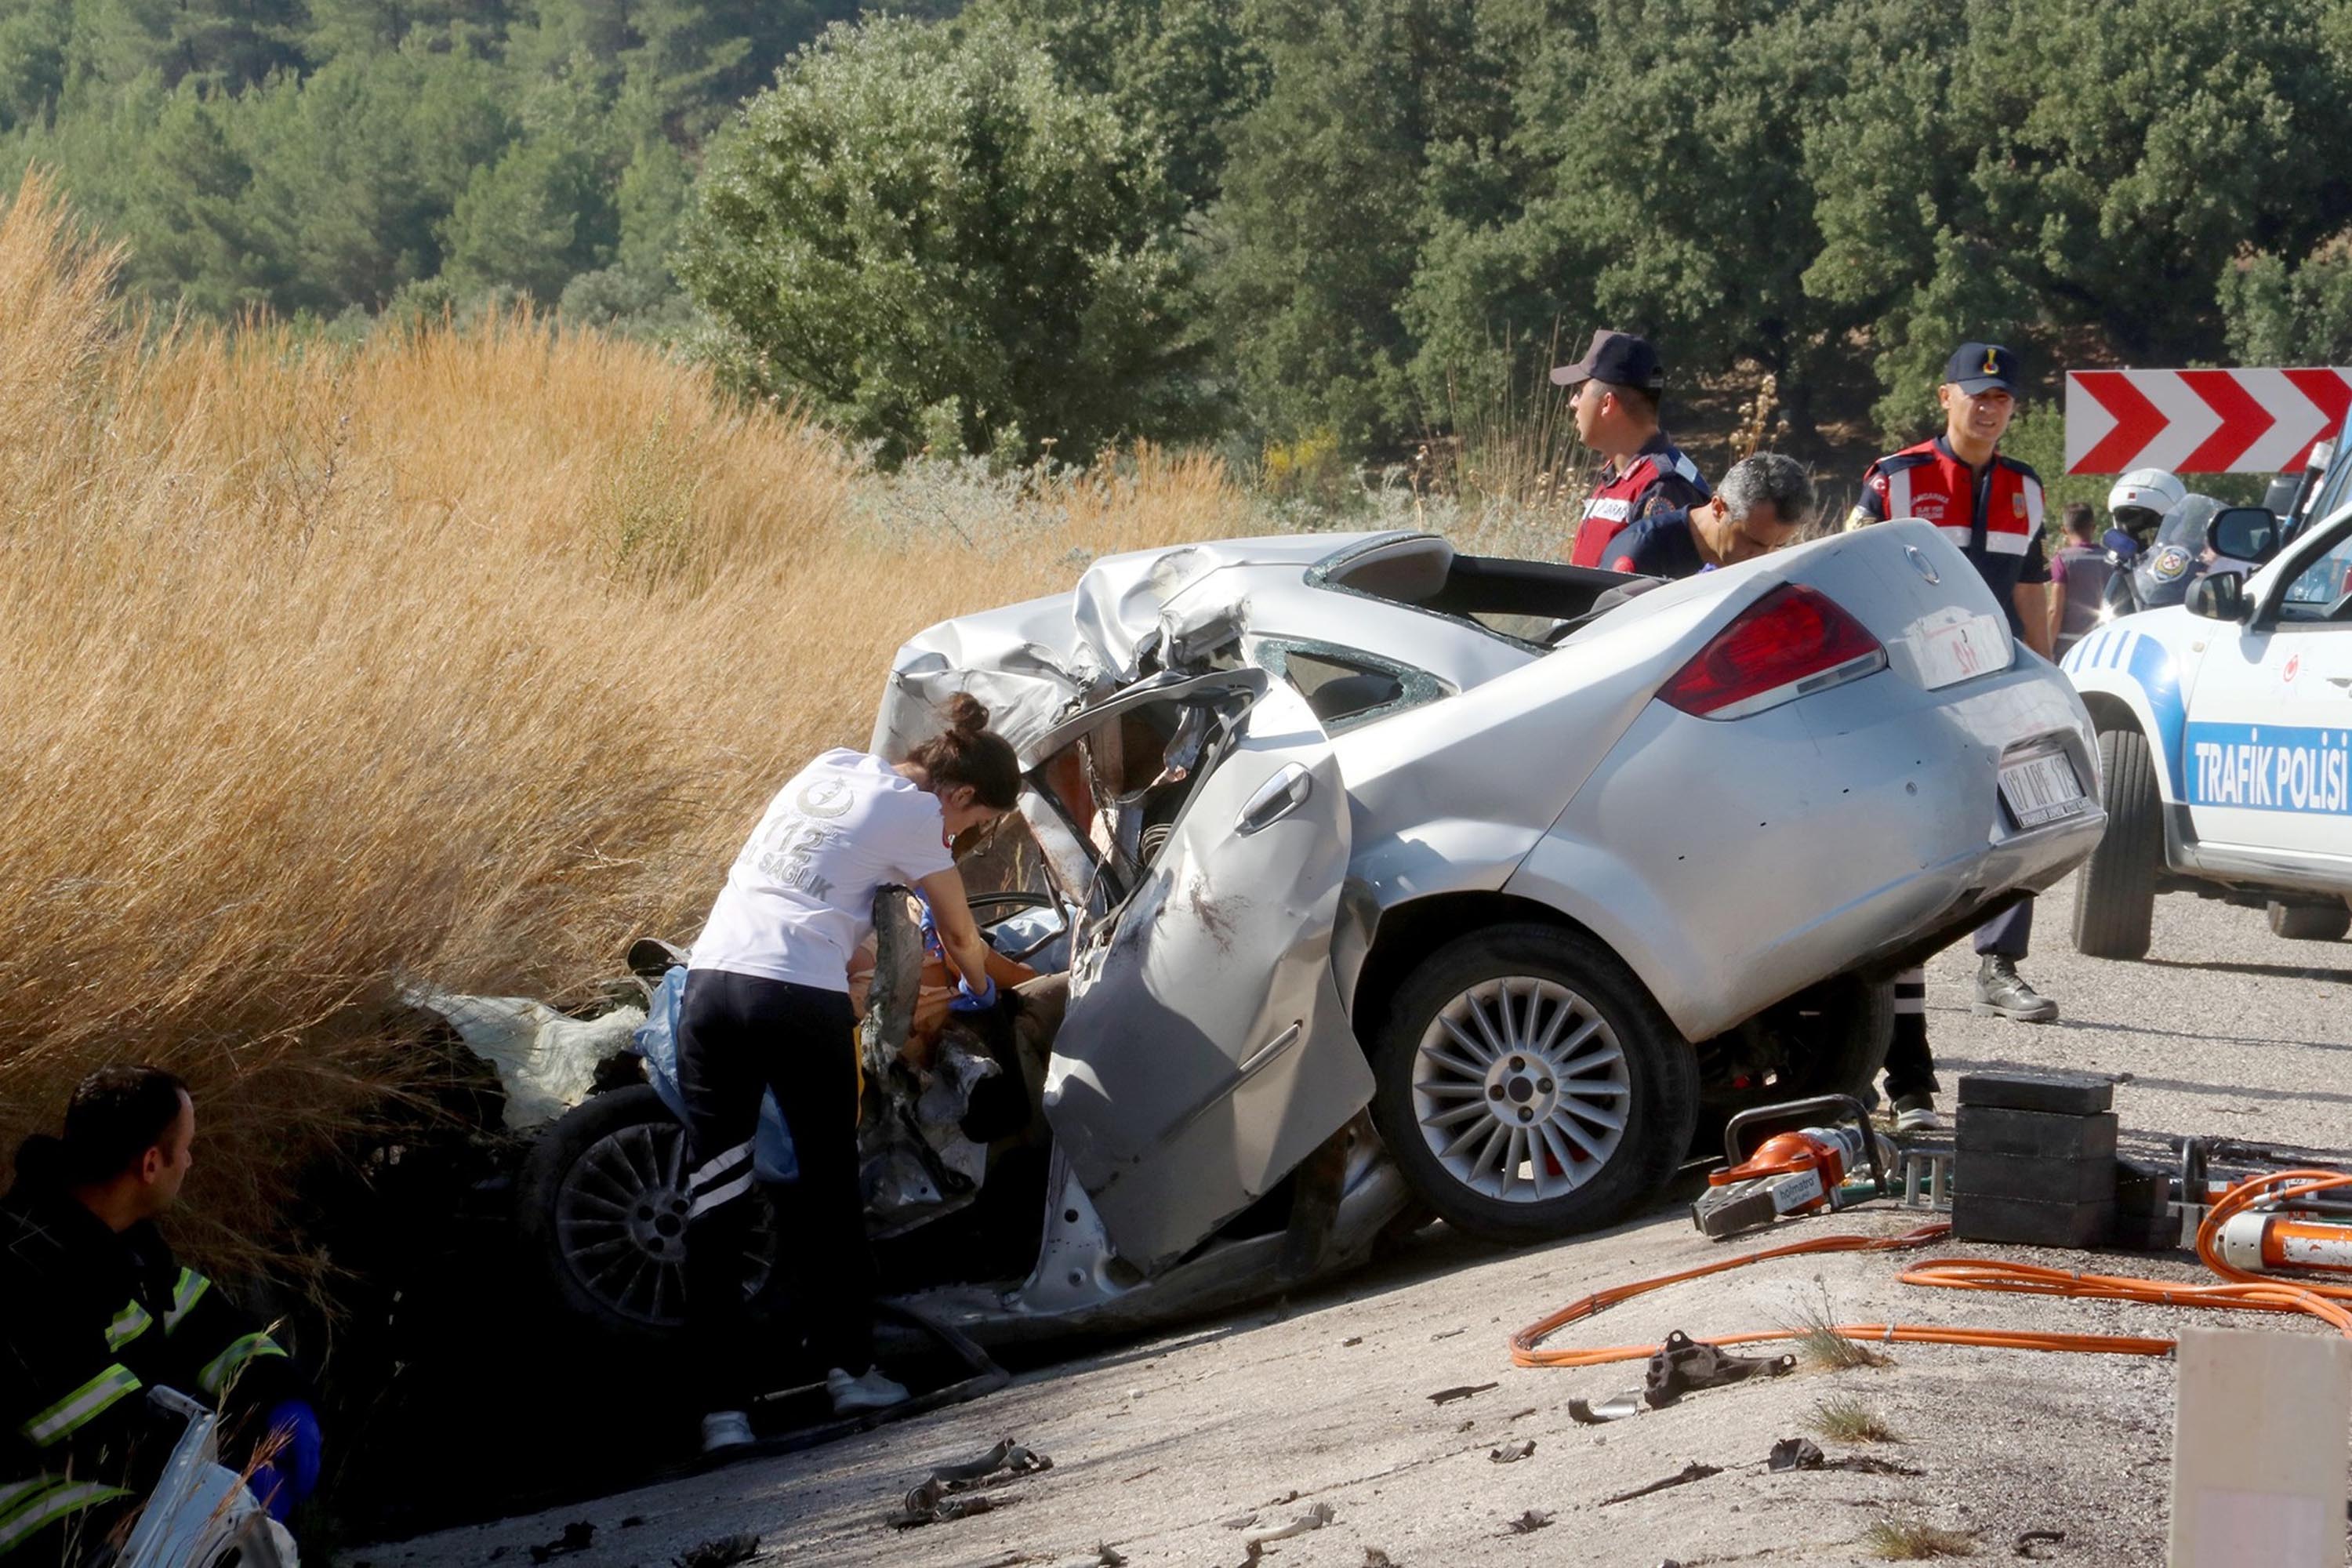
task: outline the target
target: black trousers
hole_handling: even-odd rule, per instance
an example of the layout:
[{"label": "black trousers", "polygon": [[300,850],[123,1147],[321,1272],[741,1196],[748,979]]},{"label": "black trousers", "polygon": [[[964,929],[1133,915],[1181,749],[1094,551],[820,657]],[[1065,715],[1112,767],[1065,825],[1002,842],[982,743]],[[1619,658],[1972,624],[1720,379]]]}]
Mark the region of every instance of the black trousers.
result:
[{"label": "black trousers", "polygon": [[[1923,969],[1906,972],[1896,979],[1896,1025],[1885,1064],[1885,1081],[1890,1100],[1915,1095],[1933,1095],[1940,1090],[1925,1026],[1925,973]],[[2031,896],[1984,923],[1974,934],[1973,947],[1979,955],[1999,955],[2021,960],[2029,951],[2034,902]]]},{"label": "black trousers", "polygon": [[2026,957],[2029,951],[2034,903],[2033,898],[2030,896],[1980,926],[1974,934],[1974,951],[1980,955],[2000,955],[2015,960]]},{"label": "black trousers", "polygon": [[746,1254],[755,1222],[753,1142],[762,1089],[772,1089],[791,1133],[798,1171],[796,1182],[771,1188],[782,1237],[776,1267],[802,1283],[794,1292],[818,1365],[861,1374],[873,1364],[872,1318],[875,1270],[866,1235],[856,1144],[857,1100],[854,1013],[847,994],[729,972],[691,971],[682,1003],[677,1040],[678,1080],[688,1114],[690,1202],[686,1270],[689,1332],[709,1409],[740,1407],[746,1396]]},{"label": "black trousers", "polygon": [[1903,971],[1895,981],[1895,1027],[1884,1065],[1884,1081],[1889,1100],[1918,1095],[1934,1095],[1939,1089],[1927,1035],[1925,1015],[1926,973],[1924,967]]}]

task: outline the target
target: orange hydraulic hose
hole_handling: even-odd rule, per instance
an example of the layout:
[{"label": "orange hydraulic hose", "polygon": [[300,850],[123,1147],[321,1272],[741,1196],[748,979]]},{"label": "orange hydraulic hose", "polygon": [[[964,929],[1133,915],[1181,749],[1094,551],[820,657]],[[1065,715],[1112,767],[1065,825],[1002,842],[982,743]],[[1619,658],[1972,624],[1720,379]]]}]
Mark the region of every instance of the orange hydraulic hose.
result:
[{"label": "orange hydraulic hose", "polygon": [[[2232,1188],[2212,1205],[2198,1234],[2199,1257],[2226,1283],[2197,1284],[2093,1274],[2008,1261],[1949,1258],[1925,1259],[1897,1276],[1902,1282],[1922,1286],[2167,1305],[2299,1313],[2318,1318],[2352,1338],[2352,1287],[2283,1280],[2249,1274],[2227,1263],[2219,1253],[2220,1229],[2229,1217],[2254,1206],[2291,1208],[2295,1199],[2352,1184],[2352,1175],[2298,1170],[2253,1178]],[[1657,1351],[1654,1343],[1580,1350],[1543,1348],[1541,1342],[1564,1328],[1624,1301],[1663,1288],[1782,1257],[1831,1252],[1909,1250],[1947,1237],[1950,1226],[1938,1222],[1888,1238],[1838,1234],[1771,1247],[1593,1292],[1510,1336],[1512,1363],[1525,1367],[1577,1367],[1646,1360]],[[2170,1339],[1893,1323],[1832,1325],[1827,1331],[1850,1340],[2112,1354],[2166,1355],[2176,1347]],[[1794,1339],[1812,1331],[1782,1328],[1701,1338],[1697,1342],[1721,1347]]]}]

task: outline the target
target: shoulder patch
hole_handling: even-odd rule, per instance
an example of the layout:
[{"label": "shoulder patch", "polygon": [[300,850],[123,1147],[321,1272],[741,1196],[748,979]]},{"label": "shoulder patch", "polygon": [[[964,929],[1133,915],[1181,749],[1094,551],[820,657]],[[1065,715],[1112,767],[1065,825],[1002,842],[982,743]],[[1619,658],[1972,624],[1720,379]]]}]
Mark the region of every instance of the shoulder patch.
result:
[{"label": "shoulder patch", "polygon": [[1672,453],[1672,469],[1687,482],[1699,483],[1700,477],[1699,468],[1684,454],[1678,448]]}]

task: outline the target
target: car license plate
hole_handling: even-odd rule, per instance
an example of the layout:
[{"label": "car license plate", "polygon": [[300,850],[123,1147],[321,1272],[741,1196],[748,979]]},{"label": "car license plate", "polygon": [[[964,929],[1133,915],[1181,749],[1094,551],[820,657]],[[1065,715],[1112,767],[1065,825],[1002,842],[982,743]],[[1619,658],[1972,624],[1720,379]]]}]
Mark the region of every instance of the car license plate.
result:
[{"label": "car license plate", "polygon": [[2003,764],[1999,773],[1999,791],[2020,828],[2031,828],[2085,811],[2091,804],[2070,761],[2063,754],[2044,752]]}]

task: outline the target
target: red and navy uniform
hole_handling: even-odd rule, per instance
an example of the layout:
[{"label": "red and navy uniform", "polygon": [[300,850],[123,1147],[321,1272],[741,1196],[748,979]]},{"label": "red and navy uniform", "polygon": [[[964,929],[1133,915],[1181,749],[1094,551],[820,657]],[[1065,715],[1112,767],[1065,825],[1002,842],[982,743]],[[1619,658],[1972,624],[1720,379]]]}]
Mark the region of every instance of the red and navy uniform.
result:
[{"label": "red and navy uniform", "polygon": [[1678,509],[1660,512],[1622,531],[1611,544],[1604,556],[1608,570],[1619,573],[1676,579],[1696,575],[1711,568],[1699,552],[1687,510]]},{"label": "red and navy uniform", "polygon": [[1849,520],[1849,527],[1895,518],[1916,517],[1934,524],[1969,559],[2003,606],[2013,634],[2022,637],[2023,626],[2015,605],[2013,590],[2019,584],[2044,584],[2051,578],[2042,545],[2043,494],[2038,476],[2029,466],[1997,453],[1981,471],[1970,468],[1940,436],[1875,461],[1865,473],[1861,498]]},{"label": "red and navy uniform", "polygon": [[1573,545],[1572,564],[1597,567],[1603,563],[1610,542],[1626,527],[1658,513],[1677,509],[1687,510],[1711,499],[1712,492],[1695,464],[1661,430],[1647,440],[1622,470],[1605,466],[1587,503]]}]

